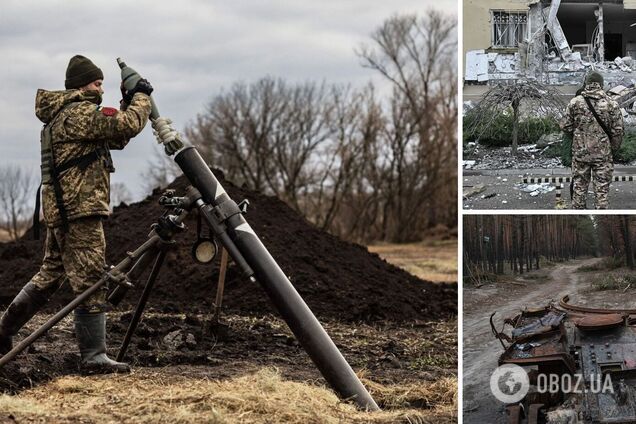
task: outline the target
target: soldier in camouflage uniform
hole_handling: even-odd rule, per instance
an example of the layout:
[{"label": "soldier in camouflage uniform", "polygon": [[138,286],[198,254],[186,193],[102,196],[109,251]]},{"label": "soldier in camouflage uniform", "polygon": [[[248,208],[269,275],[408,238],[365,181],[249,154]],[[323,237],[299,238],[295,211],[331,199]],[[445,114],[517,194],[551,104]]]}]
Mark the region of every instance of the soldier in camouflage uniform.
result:
[{"label": "soldier in camouflage uniform", "polygon": [[[153,87],[145,80],[140,81],[134,89],[124,93],[121,110],[101,106],[103,72],[88,59],[78,55],[69,60],[64,91],[38,90],[36,97],[36,115],[45,125],[42,134],[42,167],[43,171],[42,198],[43,213],[47,229],[44,260],[39,271],[15,298],[0,320],[0,352],[5,353],[12,348],[12,337],[47,301],[66,279],[76,295],[86,290],[105,274],[105,242],[102,221],[109,213],[109,192],[110,174],[113,170],[110,149],[123,149],[132,137],[141,132],[149,118],[151,109],[150,96]],[[74,321],[76,334],[84,368],[90,371],[128,371],[128,365],[114,361],[106,356],[105,333],[105,291],[99,291],[75,310]],[[51,171],[52,167],[58,174],[57,178]],[[56,193],[56,179],[60,190]]]},{"label": "soldier in camouflage uniform", "polygon": [[[618,104],[607,96],[603,89],[603,76],[596,72],[591,72],[586,76],[584,87],[581,93],[572,99],[568,105],[562,127],[563,131],[573,137],[572,148],[572,168],[573,188],[572,209],[585,209],[587,191],[591,179],[593,184],[596,200],[596,209],[608,209],[608,196],[613,170],[613,154],[620,148],[624,131],[622,114]],[[609,136],[597,120],[587,103],[586,97],[609,132]]]}]

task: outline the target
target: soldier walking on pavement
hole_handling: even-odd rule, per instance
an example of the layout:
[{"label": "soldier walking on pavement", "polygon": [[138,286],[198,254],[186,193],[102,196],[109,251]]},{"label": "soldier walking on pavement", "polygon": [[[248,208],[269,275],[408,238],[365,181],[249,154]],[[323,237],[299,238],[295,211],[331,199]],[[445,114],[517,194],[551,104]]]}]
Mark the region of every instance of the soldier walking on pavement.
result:
[{"label": "soldier walking on pavement", "polygon": [[[122,150],[132,138],[142,131],[150,115],[152,86],[145,80],[140,80],[132,90],[122,90],[123,97],[120,110],[101,106],[103,75],[102,70],[86,57],[78,55],[71,58],[66,71],[65,91],[37,90],[35,109],[36,116],[45,124],[41,133],[42,203],[44,217],[47,229],[44,258],[40,270],[24,287],[11,303],[0,320],[0,353],[4,354],[12,348],[12,339],[18,331],[47,301],[67,278],[75,295],[79,295],[105,274],[105,241],[102,220],[109,215],[110,173],[114,171],[110,149]],[[123,372],[131,370],[127,364],[114,361],[106,355],[106,291],[99,291],[74,311],[74,326],[84,372]]]},{"label": "soldier walking on pavement", "polygon": [[564,120],[561,126],[564,132],[571,135],[573,139],[572,146],[572,209],[585,209],[588,187],[591,179],[595,195],[595,204],[597,209],[607,209],[610,184],[612,180],[613,166],[613,156],[621,146],[624,132],[622,113],[617,103],[608,97],[603,88],[603,77],[597,72],[592,71],[586,76],[583,91],[571,100],[567,107]]}]

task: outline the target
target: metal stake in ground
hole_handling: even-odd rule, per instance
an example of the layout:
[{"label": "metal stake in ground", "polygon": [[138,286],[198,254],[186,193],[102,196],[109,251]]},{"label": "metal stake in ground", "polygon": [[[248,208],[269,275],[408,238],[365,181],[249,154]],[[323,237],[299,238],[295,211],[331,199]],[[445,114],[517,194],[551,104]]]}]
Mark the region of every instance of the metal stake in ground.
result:
[{"label": "metal stake in ground", "polygon": [[221,253],[220,268],[214,309],[213,324],[215,325],[219,324],[220,312],[221,312],[225,281],[226,277],[226,273],[228,265],[228,259],[229,259],[227,250],[223,246]]}]

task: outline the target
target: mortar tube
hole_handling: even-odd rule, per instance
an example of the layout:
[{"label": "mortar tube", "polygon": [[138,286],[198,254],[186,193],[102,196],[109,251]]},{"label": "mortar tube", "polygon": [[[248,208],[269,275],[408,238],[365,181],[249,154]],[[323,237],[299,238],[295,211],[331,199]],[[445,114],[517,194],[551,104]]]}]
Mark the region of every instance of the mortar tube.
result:
[{"label": "mortar tube", "polygon": [[[228,227],[228,232],[233,242],[254,272],[257,279],[287,324],[326,380],[341,398],[353,400],[360,408],[372,411],[380,410],[378,406],[307,305],[241,214],[236,214],[225,222]],[[187,147],[176,156],[175,160],[191,183],[201,194],[204,201],[213,206],[231,200],[198,152],[194,147]],[[212,228],[216,223],[209,222],[212,217],[204,214],[204,218]]]}]

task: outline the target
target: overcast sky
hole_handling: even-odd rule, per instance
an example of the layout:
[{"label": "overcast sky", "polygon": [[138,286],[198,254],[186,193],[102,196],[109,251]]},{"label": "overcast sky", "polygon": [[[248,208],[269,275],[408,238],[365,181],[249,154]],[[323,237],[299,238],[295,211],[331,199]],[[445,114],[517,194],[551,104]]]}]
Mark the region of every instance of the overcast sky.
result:
[{"label": "overcast sky", "polygon": [[[359,86],[371,81],[382,81],[375,73],[362,67],[354,51],[388,17],[396,13],[425,13],[430,6],[456,15],[457,0],[328,0],[223,1],[219,0],[135,1],[50,0],[46,1],[2,0],[0,14],[0,165],[18,164],[39,173],[39,135],[41,124],[34,114],[35,89],[62,90],[69,58],[78,53],[88,57],[105,72],[103,106],[117,106],[120,98],[118,69],[115,59],[120,56],[155,86],[153,96],[162,115],[172,118],[179,130],[200,113],[213,96],[236,81],[251,82],[268,75],[293,81],[322,80]],[[137,200],[144,196],[140,174],[147,166],[156,144],[149,125],[124,150],[113,154],[117,172],[112,175],[112,182],[124,182]]]}]

